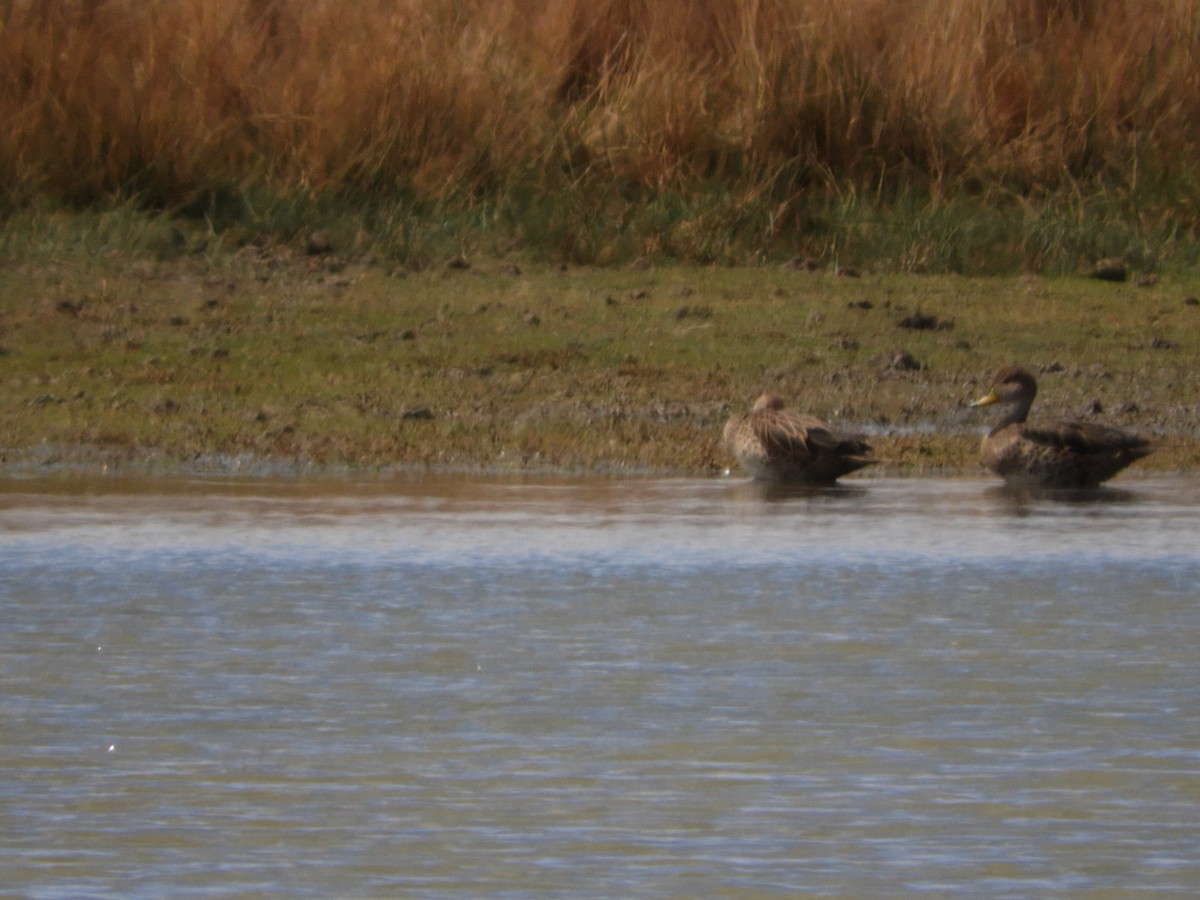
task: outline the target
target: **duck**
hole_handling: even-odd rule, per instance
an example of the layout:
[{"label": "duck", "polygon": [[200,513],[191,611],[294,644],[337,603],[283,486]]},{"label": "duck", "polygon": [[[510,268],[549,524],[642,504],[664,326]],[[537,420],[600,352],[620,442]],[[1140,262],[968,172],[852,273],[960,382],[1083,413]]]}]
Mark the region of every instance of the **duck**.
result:
[{"label": "duck", "polygon": [[1037,381],[1029,371],[1013,364],[999,369],[987,393],[970,404],[973,409],[998,404],[1009,405],[1009,412],[982,438],[981,457],[983,465],[1011,485],[1047,488],[1093,488],[1108,480],[1131,464],[1152,452],[1151,440],[1117,428],[1089,422],[1053,422],[1031,425],[1026,421],[1037,392]]},{"label": "duck", "polygon": [[723,443],[738,462],[754,479],[762,481],[817,484],[830,484],[845,475],[879,461],[871,457],[870,445],[859,436],[839,433],[818,418],[787,411],[783,399],[772,391],[759,395],[750,412],[733,415],[724,426]]}]

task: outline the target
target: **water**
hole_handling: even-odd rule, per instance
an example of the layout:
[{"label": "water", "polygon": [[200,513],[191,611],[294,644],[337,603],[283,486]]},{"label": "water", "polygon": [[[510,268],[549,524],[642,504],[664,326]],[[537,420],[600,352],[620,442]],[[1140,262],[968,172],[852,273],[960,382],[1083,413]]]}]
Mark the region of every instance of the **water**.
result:
[{"label": "water", "polygon": [[1014,496],[977,479],[867,479],[840,489],[776,496],[736,480],[573,480],[431,477],[371,482],[60,479],[0,481],[0,884],[25,897],[342,896],[1000,896],[1194,894],[1200,877],[1200,486],[1194,478],[1130,478],[1082,500]]}]

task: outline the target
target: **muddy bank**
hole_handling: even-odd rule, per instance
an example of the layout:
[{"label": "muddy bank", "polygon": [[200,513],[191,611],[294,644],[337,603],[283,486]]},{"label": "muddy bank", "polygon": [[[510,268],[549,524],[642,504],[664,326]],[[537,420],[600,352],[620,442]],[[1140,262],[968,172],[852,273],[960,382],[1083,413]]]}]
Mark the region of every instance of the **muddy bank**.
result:
[{"label": "muddy bank", "polygon": [[796,408],[868,434],[888,474],[978,471],[976,444],[992,416],[965,408],[1000,365],[1016,361],[1036,372],[1042,387],[1033,415],[1102,421],[1155,437],[1160,449],[1137,469],[1190,471],[1200,462],[1200,387],[1193,362],[1200,350],[1200,288],[1185,282],[1106,282],[1084,277],[980,279],[839,273],[804,267],[718,268],[637,266],[620,269],[535,267],[508,260],[453,260],[416,272],[323,254],[252,248],[216,259],[9,265],[0,270],[5,468],[148,466],[167,471],[380,472],[435,468],[497,471],[716,474],[732,463],[719,444],[724,419],[770,388]]}]

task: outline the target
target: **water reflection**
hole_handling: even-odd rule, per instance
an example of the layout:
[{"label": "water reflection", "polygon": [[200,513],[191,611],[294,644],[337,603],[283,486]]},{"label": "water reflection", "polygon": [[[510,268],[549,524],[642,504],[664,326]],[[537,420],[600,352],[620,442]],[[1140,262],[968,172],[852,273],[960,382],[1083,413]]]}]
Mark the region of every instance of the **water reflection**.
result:
[{"label": "water reflection", "polygon": [[1200,606],[1194,599],[1200,576],[1200,490],[1189,478],[1136,479],[1089,497],[1015,497],[979,479],[863,479],[833,488],[781,493],[739,480],[432,478],[330,482],[32,481],[0,483],[0,669],[3,673],[0,806],[14,824],[0,838],[8,889],[21,896],[174,896],[205,892],[323,896],[877,894],[1118,895],[1148,888],[1186,896],[1200,880],[1195,850],[1200,809]]},{"label": "water reflection", "polygon": [[1136,491],[1108,486],[1082,489],[1074,488],[1069,489],[1006,485],[997,485],[985,490],[985,494],[1003,508],[1015,513],[1028,513],[1040,505],[1048,504],[1061,504],[1082,507],[1132,503],[1138,502],[1141,497]]},{"label": "water reflection", "polygon": [[840,482],[820,485],[750,480],[737,482],[734,489],[748,500],[762,502],[776,502],[796,500],[805,500],[819,502],[861,499],[869,489],[861,483]]}]

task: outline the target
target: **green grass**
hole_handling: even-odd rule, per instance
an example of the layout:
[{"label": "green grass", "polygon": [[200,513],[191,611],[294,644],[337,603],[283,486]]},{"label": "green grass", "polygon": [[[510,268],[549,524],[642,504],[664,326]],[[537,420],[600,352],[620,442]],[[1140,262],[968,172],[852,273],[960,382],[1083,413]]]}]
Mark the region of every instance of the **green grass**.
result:
[{"label": "green grass", "polygon": [[110,255],[168,261],[192,257],[215,261],[246,245],[302,247],[310,234],[321,230],[343,256],[369,257],[384,265],[416,271],[460,253],[552,264],[619,266],[638,261],[692,265],[757,266],[804,257],[825,265],[876,273],[1009,275],[1033,272],[1048,276],[1084,273],[1098,258],[1122,256],[1134,272],[1186,277],[1200,266],[1200,244],[1189,198],[1200,194],[1190,182],[1148,183],[1138,192],[1120,192],[1101,184],[1073,185],[1033,200],[994,187],[978,195],[960,190],[943,198],[918,184],[867,198],[851,190],[779,188],[738,193],[720,182],[667,186],[653,190],[590,180],[546,184],[531,175],[485,197],[457,194],[435,202],[417,202],[385,192],[376,197],[335,193],[278,192],[262,187],[203,193],[193,202],[170,210],[152,209],[133,198],[75,213],[46,201],[9,209],[0,221],[0,259],[102,258]]},{"label": "green grass", "polygon": [[[314,256],[303,253],[300,229],[289,245],[232,242],[184,223],[118,210],[107,215],[33,216],[5,228],[0,276],[0,395],[7,461],[142,462],[188,466],[241,456],[305,466],[437,466],[705,473],[730,464],[718,443],[722,421],[770,387],[807,412],[872,431],[872,441],[894,470],[974,469],[979,430],[989,417],[963,410],[999,366],[1016,360],[1042,373],[1038,414],[1080,416],[1098,402],[1102,420],[1162,437],[1164,446],[1145,468],[1192,469],[1198,462],[1200,391],[1194,362],[1200,349],[1200,307],[1184,301],[1200,291],[1200,279],[1181,273],[1146,288],[1079,277],[970,277],[865,272],[858,278],[768,265],[561,266],[513,250],[507,257],[470,255],[469,268],[449,267],[460,251],[428,257],[416,270],[368,249]],[[907,351],[922,367],[909,371],[888,367],[890,353]],[[900,322],[918,311],[941,327],[905,329]]]}]

